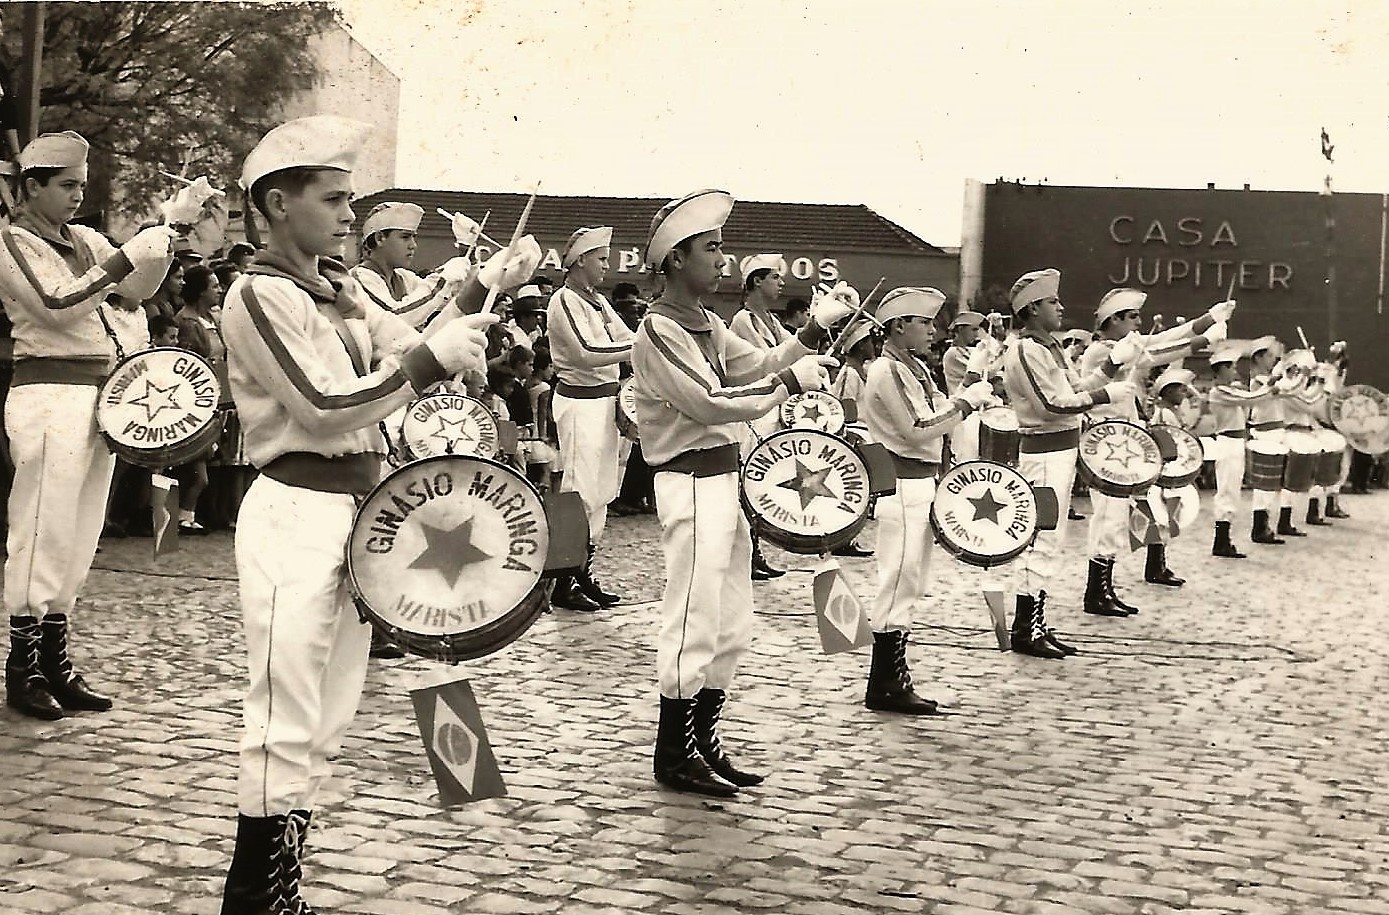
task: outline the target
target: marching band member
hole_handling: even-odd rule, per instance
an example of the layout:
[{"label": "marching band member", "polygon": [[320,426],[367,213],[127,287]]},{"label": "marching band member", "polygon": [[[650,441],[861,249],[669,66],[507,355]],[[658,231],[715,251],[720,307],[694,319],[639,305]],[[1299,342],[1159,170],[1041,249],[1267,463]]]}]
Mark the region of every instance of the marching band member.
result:
[{"label": "marching band member", "polygon": [[962,309],[949,324],[949,329],[953,334],[952,343],[942,357],[942,370],[946,386],[946,395],[954,397],[965,383],[965,378],[968,371],[968,360],[973,348],[979,341],[981,328],[985,319],[984,314]]},{"label": "marching band member", "polygon": [[590,611],[618,603],[620,595],[604,591],[591,574],[592,559],[605,530],[608,508],[620,489],[619,452],[621,437],[615,421],[621,362],[630,361],[634,335],[596,287],[607,273],[612,227],[577,229],[567,242],[561,260],[566,272],[565,282],[549,299],[547,325],[557,377],[551,408],[558,431],[563,471],[560,490],[577,492],[585,505],[589,529],[588,559],[583,568],[570,579],[557,580],[552,603],[564,609]]},{"label": "marching band member", "polygon": [[[1275,336],[1269,335],[1254,340],[1250,354],[1250,372],[1249,391],[1256,393],[1272,388],[1275,395],[1280,393],[1276,385],[1282,381],[1282,373],[1275,375],[1273,371],[1281,351],[1281,344]],[[1285,437],[1284,401],[1281,396],[1274,396],[1250,406],[1249,425],[1251,438],[1282,444]],[[1252,543],[1279,545],[1286,543],[1275,531],[1270,521],[1270,512],[1282,504],[1284,494],[1282,490],[1274,491],[1254,489],[1251,498],[1253,520],[1251,535]],[[1290,503],[1285,524],[1280,508],[1279,527],[1292,532]],[[1293,536],[1302,536],[1298,530]]]},{"label": "marching band member", "polygon": [[[407,322],[372,302],[336,257],[352,224],[352,171],[371,125],[338,117],[316,116],[291,121],[270,131],[245,159],[240,183],[269,226],[269,243],[227,295],[223,324],[228,347],[230,380],[243,423],[247,458],[261,471],[242,502],[235,544],[250,680],[243,707],[236,845],[225,885],[222,915],[308,911],[299,891],[303,845],[317,792],[358,706],[367,664],[369,627],[360,623],[345,580],[345,554],[358,500],[378,483],[387,446],[379,421],[449,374],[483,370],[486,328],[496,317],[472,314],[444,324],[427,342]],[[487,294],[482,284],[513,285],[530,275],[541,254],[532,237],[490,259],[462,291],[457,305],[476,312]]]},{"label": "marching band member", "polygon": [[[1079,362],[1081,376],[1099,370],[1122,339],[1138,346],[1138,357],[1128,362],[1118,377],[1142,386],[1153,367],[1178,361],[1208,343],[1224,339],[1225,323],[1234,308],[1234,301],[1219,303],[1195,321],[1183,323],[1161,333],[1144,335],[1139,331],[1146,294],[1136,289],[1120,288],[1108,291],[1101,299],[1095,311],[1096,335]],[[1119,598],[1114,586],[1114,571],[1118,556],[1127,551],[1130,507],[1130,499],[1110,496],[1092,489],[1087,549],[1090,556],[1084,604],[1085,613],[1104,616],[1127,616],[1138,612],[1138,608]],[[1136,398],[1124,398],[1088,411],[1091,421],[1115,419],[1142,424],[1140,405]]]},{"label": "marching band member", "polygon": [[1031,485],[1053,489],[1059,506],[1056,530],[1040,532],[1021,558],[1022,589],[1017,595],[1012,634],[1012,650],[1037,657],[1057,659],[1074,652],[1048,629],[1045,616],[1046,584],[1054,570],[1055,553],[1064,539],[1078,454],[1081,415],[1093,407],[1136,397],[1138,391],[1131,382],[1112,380],[1122,367],[1140,356],[1138,341],[1129,338],[1115,344],[1095,371],[1081,378],[1071,368],[1052,332],[1061,329],[1065,309],[1059,298],[1060,272],[1052,268],[1025,273],[1011,286],[1010,297],[1020,338],[1005,352],[1003,374],[1008,399],[1017,413],[1021,436],[1019,471]]},{"label": "marching band member", "polygon": [[[1346,341],[1335,341],[1329,348],[1329,360],[1318,365],[1318,373],[1322,380],[1326,395],[1315,417],[1320,425],[1327,428],[1333,428],[1330,411],[1332,399],[1345,387],[1346,365]],[[1339,495],[1348,475],[1350,460],[1353,451],[1348,443],[1341,464],[1337,482],[1325,488],[1325,509],[1324,514],[1327,519],[1346,519],[1350,517],[1339,505]]]},{"label": "marching band member", "polygon": [[1231,523],[1239,507],[1246,460],[1246,444],[1250,411],[1255,405],[1268,401],[1274,394],[1270,388],[1257,392],[1250,391],[1239,381],[1235,366],[1243,355],[1242,347],[1235,345],[1218,348],[1208,359],[1214,374],[1214,383],[1208,395],[1208,402],[1214,423],[1213,436],[1215,444],[1213,459],[1215,468],[1216,488],[1213,504],[1215,531],[1212,556],[1241,559],[1246,556],[1234,546],[1231,536]]},{"label": "marching band member", "polygon": [[[741,307],[729,323],[729,329],[752,346],[765,351],[776,347],[792,337],[792,330],[774,315],[789,270],[781,254],[760,254],[744,257],[739,263],[743,286]],[[752,518],[751,529],[752,545],[751,576],[754,581],[764,581],[784,575],[786,571],[771,566],[766,560],[760,546],[760,538],[756,520]],[[780,412],[773,410],[749,423],[750,434],[744,438],[744,450],[754,447],[759,439],[777,430]]]},{"label": "marching band member", "polygon": [[[859,404],[862,400],[869,366],[876,356],[877,348],[876,332],[878,324],[871,318],[866,316],[844,328],[840,352],[843,357],[843,363],[836,374],[829,390],[842,404],[846,424],[860,422]],[[873,555],[873,551],[862,547],[856,537],[831,551],[833,555],[851,558],[863,558]],[[851,440],[861,437],[864,427],[860,424],[856,430],[846,428],[845,436]],[[870,512],[875,511],[877,497],[870,497]]]},{"label": "marching band member", "polygon": [[654,778],[673,789],[720,797],[734,797],[738,787],[759,784],[764,776],[738,770],[727,758],[718,739],[717,724],[738,661],[749,645],[753,621],[750,526],[739,505],[739,450],[747,422],[765,415],[795,392],[826,387],[825,366],[834,362],[814,355],[827,327],[848,315],[854,307],[834,295],[819,298],[813,322],[772,349],[758,349],[730,331],[701,301],[717,289],[723,263],[721,230],[735,201],[725,191],[703,190],[666,204],[653,218],[645,261],[666,278],[666,290],[641,322],[633,349],[636,403],[644,450],[653,471],[666,571],[657,653],[660,717],[653,762]]},{"label": "marching band member", "polygon": [[870,709],[916,715],[935,714],[938,703],[915,694],[907,660],[907,642],[913,607],[923,594],[933,545],[929,520],[942,454],[943,436],[974,411],[993,399],[992,384],[978,380],[949,398],[938,389],[921,357],[936,337],[935,318],[946,296],[935,288],[897,288],[884,295],[874,316],[886,332],[883,355],[870,366],[863,399],[863,419],[875,441],[881,443],[893,457],[897,479],[897,491],[878,500],[878,590],[870,615],[875,639],[864,703]]},{"label": "marching band member", "polygon": [[[1155,484],[1149,488],[1145,499],[1162,534],[1160,542],[1148,544],[1144,576],[1146,582],[1175,587],[1181,586],[1186,582],[1171,571],[1166,562],[1166,545],[1195,520],[1200,506],[1198,492],[1193,484],[1174,489],[1166,489]],[[1180,409],[1188,396],[1194,394],[1195,372],[1172,365],[1160,374],[1153,383],[1154,406],[1150,421],[1155,425],[1165,425],[1189,431],[1187,423],[1183,421]],[[1174,519],[1168,503],[1169,498],[1178,501]]]},{"label": "marching band member", "polygon": [[[367,298],[381,308],[400,317],[416,328],[422,328],[454,298],[462,287],[461,278],[450,282],[441,269],[424,280],[410,269],[417,247],[417,233],[425,211],[414,203],[383,202],[372,209],[361,227],[363,259],[349,271],[360,285]],[[457,258],[461,263],[451,266],[450,275],[465,276],[470,265],[464,258]]]},{"label": "marching band member", "polygon": [[[952,344],[942,357],[942,371],[948,396],[955,397],[961,389],[976,381],[984,379],[997,360],[994,356],[1001,357],[1002,347],[981,338],[981,329],[986,317],[978,312],[960,311],[951,322],[950,329],[955,335]],[[977,413],[971,413],[948,433],[952,464],[979,459],[980,418]]]},{"label": "marching band member", "polygon": [[111,292],[138,302],[154,294],[170,268],[174,230],[163,226],[144,229],[117,250],[97,231],[69,222],[83,201],[87,180],[88,143],[79,134],[69,132],[40,134],[19,153],[19,194],[22,205],[12,224],[0,231],[0,298],[13,325],[14,370],[4,418],[15,475],[9,496],[4,598],[10,617],[10,651],[6,664],[6,703],[26,716],[50,720],[62,718],[64,710],[106,711],[113,701],[90,688],[68,659],[68,620],[90,569],[103,524],[114,459],[96,428],[97,390],[114,365],[115,347],[97,309]]},{"label": "marching band member", "polygon": [[[1285,377],[1298,379],[1296,388],[1283,398],[1286,432],[1310,435],[1316,427],[1316,415],[1325,406],[1326,396],[1321,378],[1314,373],[1316,358],[1309,349],[1290,350],[1281,361],[1285,367]],[[1330,524],[1320,517],[1320,500],[1323,493],[1322,488],[1314,485],[1306,492],[1284,491],[1284,498],[1280,505],[1279,533],[1299,534],[1293,526],[1293,519],[1303,517],[1310,526],[1326,526]],[[1282,531],[1285,513],[1290,531]]]}]

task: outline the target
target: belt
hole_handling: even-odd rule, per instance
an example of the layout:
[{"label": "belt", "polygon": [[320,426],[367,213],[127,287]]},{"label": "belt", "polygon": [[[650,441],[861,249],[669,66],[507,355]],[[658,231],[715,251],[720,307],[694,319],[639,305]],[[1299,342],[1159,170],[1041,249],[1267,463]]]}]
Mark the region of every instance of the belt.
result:
[{"label": "belt", "polygon": [[1239,439],[1247,439],[1249,436],[1248,430],[1243,429],[1219,431],[1215,434],[1219,437],[1227,437]]},{"label": "belt", "polygon": [[1286,428],[1291,431],[1303,431],[1308,432],[1312,431],[1314,427],[1309,424],[1295,424],[1289,423]]},{"label": "belt", "polygon": [[260,469],[264,475],[283,484],[320,492],[366,496],[381,479],[381,457],[370,453],[357,453],[331,457],[309,452],[289,452],[276,458]]},{"label": "belt", "polygon": [[939,462],[906,457],[890,453],[893,463],[897,479],[925,479],[937,477],[940,466]]},{"label": "belt", "polygon": [[1067,429],[1033,434],[1021,433],[1020,438],[1019,452],[1023,454],[1032,454],[1058,452],[1078,448],[1080,437],[1080,429]]},{"label": "belt", "polygon": [[572,399],[597,399],[618,396],[620,386],[618,382],[612,382],[595,385],[578,385],[559,380],[555,387],[555,394]]},{"label": "belt", "polygon": [[1266,421],[1268,422],[1252,423],[1250,426],[1251,429],[1257,431],[1272,431],[1282,429],[1287,425],[1282,421]]},{"label": "belt", "polygon": [[100,386],[110,374],[109,361],[105,358],[22,357],[14,363],[11,387],[29,384],[63,384]]},{"label": "belt", "polygon": [[696,477],[708,477],[739,471],[739,448],[736,442],[710,448],[693,450],[683,453],[666,462],[649,465],[652,473],[669,472],[686,474]]}]

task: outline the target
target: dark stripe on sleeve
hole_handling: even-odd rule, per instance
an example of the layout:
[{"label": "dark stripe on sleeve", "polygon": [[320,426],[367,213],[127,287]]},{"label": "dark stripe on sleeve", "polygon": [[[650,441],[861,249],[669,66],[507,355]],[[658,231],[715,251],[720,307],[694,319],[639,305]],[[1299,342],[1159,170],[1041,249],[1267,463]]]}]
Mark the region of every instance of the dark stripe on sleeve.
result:
[{"label": "dark stripe on sleeve", "polygon": [[1022,342],[1020,340],[1018,354],[1020,363],[1035,396],[1042,405],[1048,412],[1060,414],[1078,414],[1086,412],[1093,404],[1080,405],[1073,407],[1060,406],[1051,402],[1041,388],[1030,365]]},{"label": "dark stripe on sleeve", "polygon": [[583,349],[590,352],[602,354],[617,354],[630,349],[630,343],[615,344],[606,346],[592,344],[585,338],[571,312],[565,297],[561,293],[560,308],[564,315],[571,330]]},{"label": "dark stripe on sleeve", "polygon": [[657,349],[665,359],[702,387],[710,397],[734,398],[749,396],[761,396],[775,391],[775,383],[770,383],[744,386],[736,390],[723,389],[715,391],[706,379],[693,369],[675,353],[671,346],[659,334],[652,323],[648,321],[647,326],[648,335]]},{"label": "dark stripe on sleeve", "polygon": [[47,308],[51,310],[62,310],[76,305],[97,294],[107,287],[116,285],[133,270],[133,265],[125,254],[119,250],[101,265],[102,274],[86,286],[63,296],[51,296],[45,292],[29,264],[27,258],[10,228],[2,233],[8,251],[33,289]]}]

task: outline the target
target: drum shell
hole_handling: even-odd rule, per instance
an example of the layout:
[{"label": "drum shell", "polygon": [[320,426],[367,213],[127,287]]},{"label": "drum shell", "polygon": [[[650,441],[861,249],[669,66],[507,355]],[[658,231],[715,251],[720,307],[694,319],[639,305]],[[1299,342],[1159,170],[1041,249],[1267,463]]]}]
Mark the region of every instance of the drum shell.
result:
[{"label": "drum shell", "polygon": [[798,436],[805,436],[824,444],[834,442],[841,446],[857,460],[866,486],[871,484],[868,461],[860,447],[856,447],[840,437],[816,430],[792,429],[776,432],[749,449],[739,476],[739,500],[759,537],[790,552],[806,555],[816,555],[829,552],[850,542],[868,521],[867,490],[855,517],[844,526],[824,533],[811,533],[784,529],[769,519],[748,494],[748,476],[760,449],[773,450],[779,440],[790,440]]},{"label": "drum shell", "polygon": [[[614,408],[615,423],[620,435],[633,442],[640,442],[640,434],[635,412],[635,404],[632,391],[633,378],[629,378],[623,382],[615,399]],[[624,404],[628,399],[632,401],[629,405],[631,409],[630,415]]]},{"label": "drum shell", "polygon": [[[992,568],[1009,562],[1021,555],[1033,543],[1040,528],[1034,525],[1029,536],[1021,539],[1007,550],[987,555],[976,552],[964,544],[957,542],[950,536],[948,527],[939,516],[942,488],[938,485],[935,499],[932,503],[929,522],[937,543],[951,555],[964,563],[981,568]],[[963,463],[949,470],[939,483],[945,484],[953,474],[968,472],[971,468],[994,466],[1001,467],[1014,474],[1015,470],[999,463],[979,460]],[[1019,475],[1018,480],[1022,485],[1030,487]]]},{"label": "drum shell", "polygon": [[[1104,478],[1095,473],[1085,460],[1084,438],[1104,426],[1115,423],[1135,428],[1151,439],[1150,433],[1133,423],[1121,420],[1105,420],[1093,424],[1082,433],[1082,445],[1077,462],[1077,476],[1093,490],[1115,498],[1125,498],[1144,494],[1157,481],[1161,468],[1148,479],[1142,479],[1127,483]],[[1156,440],[1153,440],[1153,448],[1157,448]]]},{"label": "drum shell", "polygon": [[1341,472],[1347,445],[1345,437],[1335,430],[1321,429],[1314,434],[1321,448],[1314,471],[1314,485],[1328,487],[1337,486],[1341,481]]},{"label": "drum shell", "polygon": [[1293,432],[1288,434],[1285,440],[1288,447],[1288,453],[1283,473],[1282,488],[1291,492],[1305,493],[1312,488],[1316,464],[1321,451],[1319,444],[1313,435],[1303,432]]},{"label": "drum shell", "polygon": [[[1204,460],[1204,447],[1201,441],[1191,433],[1178,427],[1159,424],[1151,427],[1150,431],[1164,448],[1170,445],[1172,452],[1172,457],[1166,459],[1156,485],[1163,489],[1172,490],[1179,490],[1193,483],[1200,474]],[[1180,459],[1185,455],[1189,455],[1191,466],[1182,469]],[[1168,442],[1163,442],[1164,436]]]},{"label": "drum shell", "polygon": [[1019,462],[1021,436],[1015,411],[1008,408],[996,407],[980,413],[979,430],[979,459],[1005,465],[1016,468]]},{"label": "drum shell", "polygon": [[[202,364],[215,380],[215,370],[206,360],[194,353],[175,347],[157,347],[131,354],[115,366],[107,380],[98,390],[97,428],[112,453],[131,464],[153,470],[160,470],[188,463],[209,452],[222,434],[222,414],[214,408],[203,425],[186,438],[152,447],[136,447],[120,441],[110,434],[105,427],[106,415],[103,406],[109,390],[108,384],[119,376],[126,365],[141,359],[160,358],[160,354],[175,356],[180,359]],[[213,400],[220,401],[220,390]]]},{"label": "drum shell", "polygon": [[1247,449],[1246,472],[1246,481],[1251,488],[1260,491],[1276,491],[1281,489],[1287,457],[1287,448],[1280,443],[1256,440],[1251,440]]}]

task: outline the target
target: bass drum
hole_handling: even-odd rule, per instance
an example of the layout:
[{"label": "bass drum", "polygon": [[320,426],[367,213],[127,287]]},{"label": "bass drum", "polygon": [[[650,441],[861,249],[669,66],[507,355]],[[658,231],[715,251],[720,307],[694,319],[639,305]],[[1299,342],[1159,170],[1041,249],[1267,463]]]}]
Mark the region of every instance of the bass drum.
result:
[{"label": "bass drum", "polygon": [[640,442],[640,437],[636,405],[636,393],[634,383],[634,377],[630,377],[621,384],[615,403],[615,422],[620,434],[633,442]]},{"label": "bass drum", "polygon": [[482,402],[462,394],[445,392],[428,394],[417,399],[407,408],[401,427],[401,440],[406,457],[411,460],[448,454],[455,454],[493,459],[501,455],[501,432],[497,418]]},{"label": "bass drum", "polygon": [[504,464],[481,458],[447,454],[413,461],[387,475],[370,493],[357,510],[347,552],[347,578],[360,614],[387,638],[417,656],[455,663],[493,653],[522,635],[542,612],[545,593],[541,580],[549,556],[550,530],[541,496],[525,478]]},{"label": "bass drum", "polygon": [[120,361],[99,388],[96,412],[97,426],[112,452],[132,464],[158,470],[183,464],[210,450],[222,433],[218,409],[221,390],[212,366],[198,355],[176,347],[161,347],[137,352]]},{"label": "bass drum", "polygon": [[836,436],[810,429],[790,429],[772,434],[750,450],[741,470],[739,484],[741,502],[764,539],[791,552],[810,555],[826,553],[849,542],[866,523],[872,484],[868,464],[855,446]]},{"label": "bass drum", "polygon": [[939,543],[956,558],[970,565],[987,568],[1011,561],[1029,547],[1038,533],[1038,503],[1033,489],[1018,471],[1006,465],[987,461],[973,461],[955,465],[939,479],[930,514],[930,523]]},{"label": "bass drum", "polygon": [[842,402],[827,392],[815,390],[793,395],[783,402],[780,412],[781,426],[786,429],[813,429],[833,435],[840,435],[845,428],[846,417]]},{"label": "bass drum", "polygon": [[1157,483],[1160,488],[1172,490],[1179,489],[1192,483],[1200,473],[1204,462],[1204,450],[1201,440],[1183,428],[1171,425],[1156,424],[1149,428],[1155,438],[1166,436],[1173,446],[1174,456],[1164,462]]},{"label": "bass drum", "polygon": [[1105,420],[1090,426],[1081,434],[1077,467],[1078,476],[1093,489],[1108,496],[1120,498],[1143,494],[1162,474],[1163,460],[1159,443],[1145,428],[1124,420]]}]

